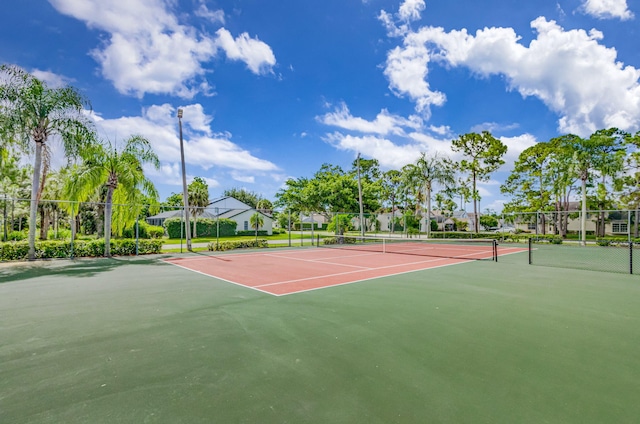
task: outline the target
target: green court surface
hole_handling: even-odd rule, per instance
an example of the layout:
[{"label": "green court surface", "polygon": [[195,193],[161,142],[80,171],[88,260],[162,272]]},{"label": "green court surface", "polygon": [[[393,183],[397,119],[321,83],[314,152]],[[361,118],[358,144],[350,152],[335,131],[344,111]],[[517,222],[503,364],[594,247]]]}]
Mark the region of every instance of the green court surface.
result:
[{"label": "green court surface", "polygon": [[640,412],[640,276],[527,265],[527,253],[501,257],[498,263],[477,261],[285,296],[271,296],[160,262],[159,257],[103,259],[0,265],[0,423],[522,423],[637,423]]}]

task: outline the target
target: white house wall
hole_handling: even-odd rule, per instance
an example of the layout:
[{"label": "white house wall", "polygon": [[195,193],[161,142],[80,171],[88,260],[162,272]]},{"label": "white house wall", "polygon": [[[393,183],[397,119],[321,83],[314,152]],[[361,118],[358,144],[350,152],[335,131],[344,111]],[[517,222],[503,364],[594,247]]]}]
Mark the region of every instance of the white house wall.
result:
[{"label": "white house wall", "polygon": [[[245,229],[244,222],[246,221],[248,226],[248,230],[253,230],[250,223],[251,217],[256,212],[255,208],[241,213],[229,218],[237,222],[238,224],[236,228],[237,231],[244,231]],[[262,231],[266,231],[268,235],[272,235],[273,219],[265,215],[262,215],[263,221],[263,225],[257,230]]]}]

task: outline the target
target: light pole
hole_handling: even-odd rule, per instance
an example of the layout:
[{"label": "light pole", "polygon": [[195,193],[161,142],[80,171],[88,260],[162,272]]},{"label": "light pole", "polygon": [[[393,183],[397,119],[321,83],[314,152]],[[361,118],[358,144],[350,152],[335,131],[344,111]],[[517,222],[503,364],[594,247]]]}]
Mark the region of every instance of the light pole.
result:
[{"label": "light pole", "polygon": [[184,155],[183,137],[182,130],[182,124],[181,120],[183,115],[183,110],[178,108],[177,114],[179,121],[179,130],[180,146],[181,158],[182,172],[183,194],[184,207],[185,219],[185,235],[187,247],[188,252],[192,250],[189,211],[188,193],[186,179],[186,173]]},{"label": "light pole", "polygon": [[360,153],[358,153],[357,158],[357,180],[358,184],[359,202],[359,212],[361,235],[364,239],[365,233],[365,227],[363,209],[362,189],[360,169]]}]

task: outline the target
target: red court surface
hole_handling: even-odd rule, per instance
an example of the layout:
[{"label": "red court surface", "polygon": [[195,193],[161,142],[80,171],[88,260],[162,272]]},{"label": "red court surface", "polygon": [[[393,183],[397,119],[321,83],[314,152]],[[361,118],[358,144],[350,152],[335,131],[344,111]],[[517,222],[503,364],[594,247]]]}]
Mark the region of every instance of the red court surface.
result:
[{"label": "red court surface", "polygon": [[[254,252],[195,256],[168,259],[164,261],[183,268],[266,293],[279,296],[394,275],[469,262],[474,259],[456,259],[413,255],[333,249],[313,248],[297,250],[270,250],[266,252]],[[500,247],[498,251],[499,256],[527,250],[520,248],[506,248]],[[486,251],[470,254],[477,259],[491,257],[491,253]]]}]

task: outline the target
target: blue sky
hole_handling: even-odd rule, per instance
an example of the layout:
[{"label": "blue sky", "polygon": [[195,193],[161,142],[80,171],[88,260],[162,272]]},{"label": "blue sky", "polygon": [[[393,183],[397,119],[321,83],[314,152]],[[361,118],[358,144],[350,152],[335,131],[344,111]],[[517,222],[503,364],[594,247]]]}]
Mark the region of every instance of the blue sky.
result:
[{"label": "blue sky", "polygon": [[385,170],[413,162],[421,152],[451,154],[449,141],[466,132],[488,130],[508,145],[507,164],[480,188],[483,208],[499,210],[507,199],[498,190],[519,152],[534,144],[569,132],[587,136],[597,129],[614,126],[633,132],[640,130],[640,52],[637,48],[639,0],[492,1],[488,0],[316,0],[23,0],[3,9],[3,24],[0,28],[0,62],[20,65],[52,85],[71,84],[87,95],[92,104],[92,115],[102,136],[116,142],[134,134],[144,134],[153,144],[162,162],[161,171],[149,171],[163,198],[181,190],[177,108],[184,108],[185,153],[188,177],[203,176],[209,183],[211,199],[229,188],[245,188],[272,199],[287,178],[310,177],[325,162],[348,168],[359,152],[366,158],[377,158]]}]

